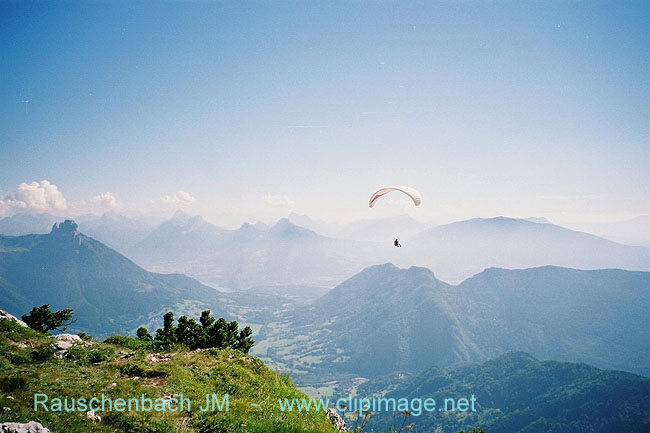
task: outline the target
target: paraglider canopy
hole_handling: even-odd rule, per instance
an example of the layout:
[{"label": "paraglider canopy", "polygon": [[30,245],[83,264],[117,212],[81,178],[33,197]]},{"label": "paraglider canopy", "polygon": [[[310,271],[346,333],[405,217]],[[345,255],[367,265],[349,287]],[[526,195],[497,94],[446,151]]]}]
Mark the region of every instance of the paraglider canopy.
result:
[{"label": "paraglider canopy", "polygon": [[413,188],[405,186],[395,186],[389,187],[382,188],[375,192],[371,197],[369,201],[369,207],[372,208],[375,204],[376,200],[385,195],[391,192],[396,191],[402,192],[411,198],[416,206],[419,206],[421,203],[421,196],[419,192]]}]

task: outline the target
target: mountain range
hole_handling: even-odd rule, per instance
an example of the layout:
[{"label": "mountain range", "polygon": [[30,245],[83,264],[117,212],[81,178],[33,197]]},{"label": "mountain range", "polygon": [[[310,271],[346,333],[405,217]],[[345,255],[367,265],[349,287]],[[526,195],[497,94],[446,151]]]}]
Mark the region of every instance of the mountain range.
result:
[{"label": "mountain range", "polygon": [[[179,272],[226,291],[261,286],[289,286],[332,287],[370,265],[391,262],[403,267],[420,266],[432,269],[441,280],[457,284],[489,267],[524,268],[551,265],[583,269],[619,268],[630,270],[650,270],[650,247],[624,245],[600,237],[555,225],[544,218],[519,219],[503,217],[467,220],[434,227],[405,216],[358,221],[347,224],[332,224],[314,220],[304,215],[292,214],[270,226],[260,222],[253,224],[245,223],[234,231],[215,226],[199,216],[191,216],[179,211],[170,219],[153,228],[144,223],[110,212],[101,216],[83,215],[79,223],[82,232],[117,250],[148,270],[156,272]],[[47,233],[53,222],[60,220],[50,215],[20,214],[0,220],[0,233],[14,235],[32,233]],[[393,248],[394,237],[399,237],[404,248]]]},{"label": "mountain range", "polygon": [[439,278],[452,283],[457,283],[489,267],[516,268],[525,268],[552,265],[582,269],[618,268],[632,270],[650,270],[650,248],[630,246],[617,243],[586,233],[575,231],[549,223],[537,223],[522,219],[497,217],[486,219],[473,219],[440,226],[429,229],[403,242],[404,247],[403,256],[391,261],[402,266],[423,266],[434,270]]},{"label": "mountain range", "polygon": [[[650,248],[623,245],[592,235],[567,229],[553,224],[544,219],[516,219],[503,217],[467,220],[426,229],[409,238],[401,238],[404,248],[395,249],[392,244],[396,226],[403,226],[406,232],[415,231],[425,225],[407,217],[363,221],[333,227],[292,213],[289,218],[280,220],[274,226],[243,224],[238,230],[225,230],[212,225],[200,218],[178,215],[160,226],[125,254],[149,270],[185,273],[206,283],[226,289],[239,289],[255,286],[286,285],[333,286],[368,266],[389,261],[404,267],[415,265],[433,269],[442,280],[456,284],[489,267],[520,268],[553,265],[583,269],[618,268],[633,270],[650,270]],[[324,236],[319,232],[301,226],[297,223],[341,237]],[[372,241],[381,237],[385,238],[383,242]]]},{"label": "mountain range", "polygon": [[31,234],[45,234],[49,232],[53,224],[64,219],[45,213],[18,213],[20,214],[11,215],[0,219],[0,234],[8,236],[17,236]]},{"label": "mountain range", "polygon": [[286,312],[274,323],[262,330],[257,354],[290,372],[334,371],[369,377],[397,371],[415,372],[432,365],[447,366],[461,362],[482,361],[512,350],[523,350],[539,358],[586,362],[602,368],[620,369],[646,375],[650,374],[650,315],[650,273],[619,270],[578,270],[549,266],[520,270],[488,269],[456,286],[442,282],[428,269],[416,267],[400,269],[390,263],[371,267],[344,282],[310,305]]},{"label": "mountain range", "polygon": [[140,325],[146,325],[152,317],[157,317],[168,309],[197,312],[204,308],[213,309],[216,315],[225,315],[219,292],[183,275],[175,274],[164,275],[148,272],[107,246],[79,232],[78,225],[70,220],[53,225],[50,233],[19,236],[0,236],[0,303],[4,309],[18,316],[27,312],[34,306],[49,303],[54,309],[73,308],[77,322],[70,328],[100,335],[116,332],[131,332]]},{"label": "mountain range", "polygon": [[100,241],[108,246],[121,252],[127,250],[139,242],[147,236],[153,228],[150,225],[135,219],[130,218],[112,211],[109,211],[99,216],[91,214],[76,217],[75,220],[79,225],[81,231],[87,235]]},{"label": "mountain range", "polygon": [[[308,380],[326,382],[362,377],[373,378],[397,372],[416,373],[432,366],[447,367],[488,360],[510,351],[524,351],[537,358],[589,363],[598,367],[649,375],[650,315],[650,272],[627,271],[618,269],[580,270],[549,266],[518,270],[489,268],[455,286],[442,281],[429,269],[418,267],[401,269],[391,264],[370,266],[331,290],[309,286],[272,284],[234,293],[223,293],[183,275],[151,273],[102,243],[81,233],[73,220],[55,224],[47,235],[0,236],[0,306],[18,317],[37,305],[49,303],[54,309],[73,308],[78,321],[70,329],[104,335],[119,332],[132,333],[139,325],[155,326],[165,311],[197,316],[202,309],[212,309],[214,315],[238,319],[253,326],[257,342],[253,352],[304,385]],[[231,245],[234,264],[264,243],[279,250],[266,252],[278,261],[267,266],[291,265],[284,252],[301,246],[303,255],[311,254],[308,249],[332,240],[283,220],[271,227],[245,226],[237,230],[217,232],[219,239],[237,239]],[[214,234],[200,220],[190,218],[179,225]],[[552,389],[565,390],[558,382]],[[574,380],[579,372],[566,377]],[[228,250],[220,252],[227,259]],[[268,280],[274,283],[272,271]]]},{"label": "mountain range", "polygon": [[198,216],[192,217],[177,213],[173,219],[164,223],[126,253],[132,259],[147,269],[168,272],[181,272],[192,276],[207,284],[228,289],[242,289],[256,286],[285,285],[332,286],[372,263],[372,246],[361,242],[347,241],[326,237],[292,223],[287,219],[282,219],[270,227],[259,224],[253,225],[246,223],[236,230],[225,230],[208,223]]},{"label": "mountain range", "polygon": [[[606,371],[583,364],[552,361],[540,361],[524,352],[511,352],[479,365],[467,365],[445,369],[431,368],[414,375],[396,374],[371,380],[358,388],[358,396],[380,396],[387,399],[435,399],[437,408],[444,408],[445,399],[475,398],[474,411],[435,411],[407,417],[407,423],[414,422],[414,431],[447,432],[467,431],[478,426],[491,433],[508,433],[515,432],[538,433],[558,432],[569,433],[616,433],[647,432],[650,428],[650,378],[618,371]],[[384,411],[374,414],[367,427],[376,431],[388,431],[391,425],[395,425],[395,415]]]},{"label": "mountain range", "polygon": [[[84,233],[109,246],[122,252],[134,245],[145,237],[152,229],[150,225],[117,213],[112,210],[101,215],[86,214],[75,217],[75,221]],[[21,213],[0,219],[0,235],[13,236],[18,236],[30,234],[48,234],[53,224],[63,221],[67,218],[46,213]]]}]

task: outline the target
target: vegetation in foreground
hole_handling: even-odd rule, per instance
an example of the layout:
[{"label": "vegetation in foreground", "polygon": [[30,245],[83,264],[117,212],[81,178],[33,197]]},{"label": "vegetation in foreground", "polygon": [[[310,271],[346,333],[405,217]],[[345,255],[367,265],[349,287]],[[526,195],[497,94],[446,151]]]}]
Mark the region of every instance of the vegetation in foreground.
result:
[{"label": "vegetation in foreground", "polygon": [[[335,432],[323,412],[281,412],[277,404],[278,398],[301,398],[306,397],[294,387],[290,379],[271,371],[258,359],[232,348],[193,350],[174,343],[166,353],[154,353],[153,344],[141,339],[119,336],[109,338],[105,343],[87,339],[84,344],[71,347],[62,359],[55,356],[52,337],[8,320],[0,320],[0,422],[39,422],[54,432],[144,432],[148,433],[191,432],[199,433],[226,432],[315,432]],[[191,412],[97,412],[102,421],[91,421],[83,411],[59,412],[33,411],[34,393],[46,393],[51,398],[92,398],[104,394],[112,399],[146,396],[152,399],[183,396],[191,399],[193,406]],[[221,396],[229,393],[229,410],[222,412],[201,412],[193,405],[203,405],[207,394]]]}]

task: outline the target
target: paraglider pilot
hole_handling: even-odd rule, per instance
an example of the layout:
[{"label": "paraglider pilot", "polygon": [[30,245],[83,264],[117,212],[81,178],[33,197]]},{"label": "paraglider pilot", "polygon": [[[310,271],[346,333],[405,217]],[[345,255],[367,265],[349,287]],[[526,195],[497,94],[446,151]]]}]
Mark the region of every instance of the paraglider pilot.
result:
[{"label": "paraglider pilot", "polygon": [[400,243],[399,244],[399,240],[396,238],[394,242],[394,246],[397,247],[402,247]]}]

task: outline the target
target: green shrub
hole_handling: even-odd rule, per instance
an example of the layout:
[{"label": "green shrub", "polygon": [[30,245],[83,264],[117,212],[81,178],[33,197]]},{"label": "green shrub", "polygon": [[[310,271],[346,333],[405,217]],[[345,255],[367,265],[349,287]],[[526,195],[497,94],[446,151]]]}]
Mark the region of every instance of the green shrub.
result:
[{"label": "green shrub", "polygon": [[5,376],[0,378],[0,387],[3,391],[8,393],[17,390],[25,389],[27,383],[26,379],[22,376]]},{"label": "green shrub", "polygon": [[11,364],[16,365],[24,365],[29,364],[33,361],[32,360],[31,358],[22,354],[14,353],[8,353],[4,354],[5,357]]},{"label": "green shrub", "polygon": [[171,351],[177,345],[167,340],[154,340],[152,343],[152,348],[157,351],[162,352],[167,352]]},{"label": "green shrub", "polygon": [[127,364],[119,367],[121,374],[131,377],[137,376],[138,377],[143,377],[144,373],[144,369],[139,365],[135,364]]},{"label": "green shrub", "polygon": [[80,332],[77,334],[82,340],[87,341],[92,341],[92,336],[89,335],[84,332]]},{"label": "green shrub", "polygon": [[151,341],[153,338],[150,334],[146,327],[141,326],[136,330],[137,339],[145,341]]},{"label": "green shrub", "polygon": [[112,353],[109,349],[92,347],[74,346],[68,352],[68,358],[75,360],[80,365],[85,366],[109,360]]},{"label": "green shrub", "polygon": [[112,344],[133,350],[143,349],[147,349],[152,347],[152,341],[147,341],[131,337],[120,335],[114,335],[105,339],[104,343]]},{"label": "green shrub", "polygon": [[48,343],[48,344],[41,345],[34,349],[30,354],[31,358],[35,361],[44,362],[52,358],[56,350]]},{"label": "green shrub", "polygon": [[[253,346],[255,341],[251,338],[252,330],[248,325],[240,331],[238,321],[228,321],[224,318],[214,319],[211,315],[210,310],[204,310],[198,322],[186,316],[181,316],[178,320],[178,325],[174,326],[174,316],[172,312],[167,312],[163,318],[163,328],[159,328],[155,331],[154,348],[161,351],[168,351],[177,344],[193,349],[204,348],[215,348],[219,349],[232,348],[247,354]],[[145,328],[139,327],[138,332],[139,339],[147,339],[148,333]]]},{"label": "green shrub", "polygon": [[22,326],[15,321],[11,320],[0,320],[0,330],[4,335],[8,335],[14,333],[22,333],[27,329],[23,326]]},{"label": "green shrub", "polygon": [[105,361],[109,358],[108,357],[104,352],[100,351],[94,351],[89,354],[89,362],[93,364]]}]

